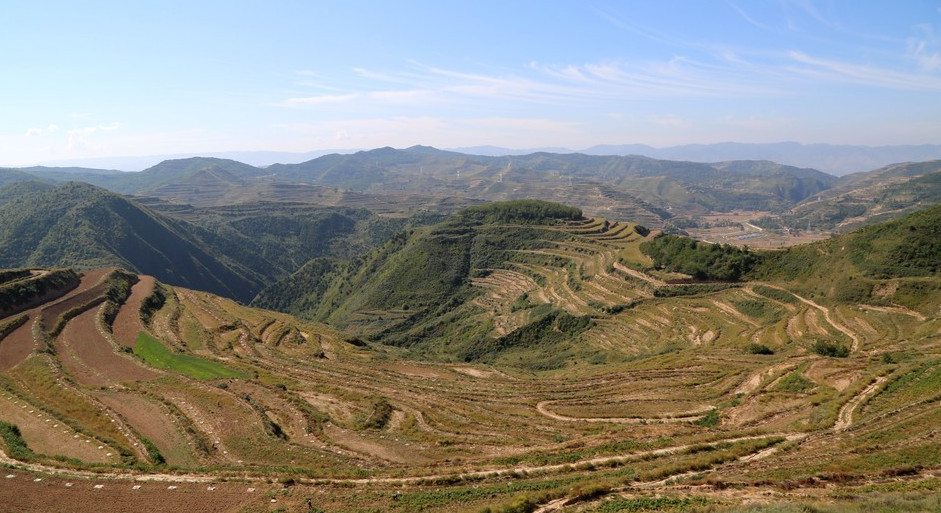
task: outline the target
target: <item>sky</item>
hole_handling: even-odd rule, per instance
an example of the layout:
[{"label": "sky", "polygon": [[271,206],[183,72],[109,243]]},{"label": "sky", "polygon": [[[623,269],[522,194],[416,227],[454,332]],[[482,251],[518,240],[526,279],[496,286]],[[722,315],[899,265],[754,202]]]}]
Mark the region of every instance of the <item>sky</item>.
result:
[{"label": "sky", "polygon": [[797,141],[803,143],[882,145],[941,143],[941,1],[688,0],[332,1],[77,1],[0,0],[0,165],[12,166],[79,158],[261,150],[294,152],[422,145],[449,148],[489,145],[520,149],[550,147],[580,149],[601,144],[646,144],[658,147],[693,143]]}]

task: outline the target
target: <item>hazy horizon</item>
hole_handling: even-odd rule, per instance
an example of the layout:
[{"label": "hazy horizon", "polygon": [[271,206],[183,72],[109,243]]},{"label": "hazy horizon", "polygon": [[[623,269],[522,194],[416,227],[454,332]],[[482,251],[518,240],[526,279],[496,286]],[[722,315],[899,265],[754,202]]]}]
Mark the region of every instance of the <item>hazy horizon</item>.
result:
[{"label": "hazy horizon", "polygon": [[15,3],[3,6],[4,27],[0,39],[10,51],[0,59],[4,115],[0,121],[0,165],[20,166],[67,160],[134,156],[262,151],[299,153],[424,145],[446,148],[493,146],[509,148],[588,148],[598,145],[642,144],[655,147],[726,142],[759,143],[790,141],[811,144],[883,146],[941,144],[941,9],[935,3],[918,1],[894,5],[851,2],[681,2],[652,4],[548,2],[448,4],[418,1],[402,4],[301,2],[269,5],[241,2],[153,5],[103,1],[78,4],[69,2]]}]

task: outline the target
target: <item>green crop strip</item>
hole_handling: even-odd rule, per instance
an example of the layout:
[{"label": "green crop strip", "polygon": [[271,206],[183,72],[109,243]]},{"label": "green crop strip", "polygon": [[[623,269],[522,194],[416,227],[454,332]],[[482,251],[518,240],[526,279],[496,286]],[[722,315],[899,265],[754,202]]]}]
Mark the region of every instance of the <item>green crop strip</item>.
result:
[{"label": "green crop strip", "polygon": [[241,378],[248,377],[244,373],[233,370],[214,362],[193,356],[173,353],[157,340],[148,334],[141,331],[133,350],[134,354],[142,358],[149,364],[160,369],[178,372],[199,380],[234,377]]}]

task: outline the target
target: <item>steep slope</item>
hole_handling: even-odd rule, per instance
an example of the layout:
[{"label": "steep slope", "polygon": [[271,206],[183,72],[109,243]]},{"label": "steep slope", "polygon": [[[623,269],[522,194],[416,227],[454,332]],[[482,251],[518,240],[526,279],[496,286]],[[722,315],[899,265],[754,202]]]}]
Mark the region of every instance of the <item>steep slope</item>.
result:
[{"label": "steep slope", "polygon": [[0,208],[0,266],[9,267],[37,266],[75,266],[81,268],[116,266],[134,271],[151,273],[163,280],[185,286],[214,292],[246,301],[250,300],[261,286],[260,276],[231,259],[220,256],[200,240],[214,237],[191,225],[159,215],[124,198],[87,184],[71,183],[52,189],[35,191],[8,202]]}]

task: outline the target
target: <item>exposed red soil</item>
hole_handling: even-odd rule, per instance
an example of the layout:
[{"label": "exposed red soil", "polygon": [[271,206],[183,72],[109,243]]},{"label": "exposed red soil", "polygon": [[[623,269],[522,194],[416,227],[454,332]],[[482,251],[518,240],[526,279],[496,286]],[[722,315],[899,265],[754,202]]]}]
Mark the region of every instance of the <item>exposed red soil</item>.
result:
[{"label": "exposed red soil", "polygon": [[268,492],[276,488],[270,485],[263,487],[256,484],[234,483],[188,483],[142,482],[76,479],[68,480],[35,475],[19,471],[2,470],[0,474],[0,503],[3,511],[15,511],[19,513],[47,513],[53,511],[60,513],[85,513],[89,512],[128,513],[198,512],[211,513],[224,513],[241,511],[253,503],[262,509],[269,503]]},{"label": "exposed red soil", "polygon": [[154,277],[141,275],[140,280],[131,288],[131,294],[120,310],[114,321],[112,330],[116,341],[124,346],[133,347],[136,342],[139,333],[143,328],[140,318],[140,309],[142,302],[154,291],[155,281]]},{"label": "exposed red soil", "polygon": [[168,464],[182,466],[199,464],[199,462],[188,445],[188,440],[179,427],[160,405],[145,399],[136,394],[111,391],[102,391],[96,395],[100,401],[118,413],[137,431],[156,445],[166,460]]},{"label": "exposed red soil", "polygon": [[54,455],[62,455],[90,462],[115,463],[120,459],[117,451],[75,431],[69,426],[19,398],[4,393],[0,398],[0,418],[17,426],[30,449],[39,454]]},{"label": "exposed red soil", "polygon": [[[37,348],[37,343],[32,334],[32,327],[37,315],[42,315],[45,320],[47,329],[52,327],[58,315],[85,301],[92,299],[101,293],[95,286],[101,278],[111,271],[109,268],[86,273],[82,276],[80,284],[58,302],[48,307],[44,306],[38,306],[25,312],[30,318],[20,327],[2,340],[0,344],[0,371],[9,370],[21,362],[32,352]],[[76,303],[72,299],[80,295],[86,299],[81,299]]]},{"label": "exposed red soil", "polygon": [[98,283],[104,276],[113,271],[113,269],[101,269],[89,272],[82,276],[81,282],[77,288],[57,302],[42,308],[40,314],[46,329],[50,329],[54,326],[57,319],[61,314],[71,309],[84,304],[102,295],[105,290],[105,285]]},{"label": "exposed red soil", "polygon": [[36,342],[32,335],[32,325],[41,307],[38,307],[26,312],[29,317],[25,323],[0,341],[0,371],[5,371],[11,369],[26,358],[36,347]]},{"label": "exposed red soil", "polygon": [[98,330],[96,323],[98,308],[93,308],[84,312],[70,321],[55,342],[56,351],[60,356],[60,360],[78,382],[84,385],[100,386],[124,381],[145,380],[156,378],[159,374],[142,366],[129,357],[117,354],[111,344]]}]

